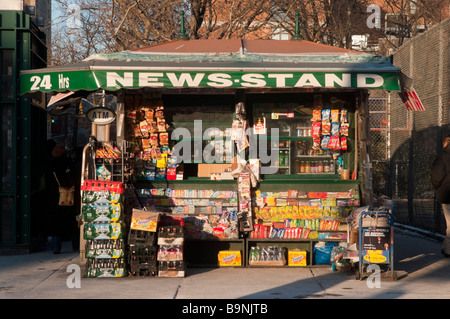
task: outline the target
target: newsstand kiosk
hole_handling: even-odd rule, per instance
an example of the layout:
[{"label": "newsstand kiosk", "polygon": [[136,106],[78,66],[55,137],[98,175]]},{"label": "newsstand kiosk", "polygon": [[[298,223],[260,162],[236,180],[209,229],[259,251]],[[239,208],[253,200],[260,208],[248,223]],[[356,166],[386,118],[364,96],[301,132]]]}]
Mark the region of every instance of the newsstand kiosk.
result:
[{"label": "newsstand kiosk", "polygon": [[186,266],[281,267],[311,267],[330,264],[330,251],[349,244],[347,217],[354,208],[372,204],[368,93],[370,89],[400,90],[400,71],[386,58],[304,41],[244,40],[177,40],[132,51],[95,55],[78,64],[49,69],[23,71],[21,77],[21,93],[58,92],[81,95],[100,90],[117,96],[116,110],[94,109],[91,117],[98,123],[112,116],[116,124],[117,136],[105,140],[93,139],[85,149],[85,164],[83,174],[83,239],[87,242],[81,258],[86,264],[86,274],[91,277],[148,274],[167,276],[184,276]]}]

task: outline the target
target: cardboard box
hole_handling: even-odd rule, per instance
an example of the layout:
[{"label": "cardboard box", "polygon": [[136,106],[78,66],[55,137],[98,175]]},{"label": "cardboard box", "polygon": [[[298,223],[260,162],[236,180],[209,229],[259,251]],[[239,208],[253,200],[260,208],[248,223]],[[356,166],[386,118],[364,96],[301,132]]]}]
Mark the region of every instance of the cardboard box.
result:
[{"label": "cardboard box", "polygon": [[227,171],[231,172],[237,168],[238,167],[237,163],[237,159],[235,156],[232,163],[216,164],[198,164],[198,171],[197,176],[200,177],[208,177],[208,178],[214,173],[219,175]]},{"label": "cardboard box", "polygon": [[307,264],[307,252],[298,249],[288,250],[288,265],[291,266],[306,266]]},{"label": "cardboard box", "polygon": [[219,266],[241,266],[242,264],[241,252],[239,251],[219,251],[218,256],[218,260]]},{"label": "cardboard box", "polygon": [[160,215],[158,212],[154,212],[135,209],[133,209],[130,228],[133,229],[138,230],[142,230],[146,231],[155,232],[157,231],[157,226],[159,219]]}]

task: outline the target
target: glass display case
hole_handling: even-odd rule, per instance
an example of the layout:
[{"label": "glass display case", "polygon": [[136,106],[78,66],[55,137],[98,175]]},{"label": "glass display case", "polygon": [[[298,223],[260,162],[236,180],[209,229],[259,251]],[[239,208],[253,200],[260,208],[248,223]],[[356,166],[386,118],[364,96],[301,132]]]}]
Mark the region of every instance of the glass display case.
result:
[{"label": "glass display case", "polygon": [[279,155],[277,161],[268,164],[262,163],[262,165],[271,165],[278,168],[275,174],[288,175],[299,174],[339,174],[342,167],[342,158],[340,150],[332,149],[327,149],[327,147],[322,147],[320,139],[315,139],[312,132],[313,116],[311,108],[295,108],[294,104],[257,103],[254,108],[254,115],[257,121],[264,123],[265,127],[265,134],[258,134],[258,139],[267,139],[268,143],[268,152],[275,152]]}]

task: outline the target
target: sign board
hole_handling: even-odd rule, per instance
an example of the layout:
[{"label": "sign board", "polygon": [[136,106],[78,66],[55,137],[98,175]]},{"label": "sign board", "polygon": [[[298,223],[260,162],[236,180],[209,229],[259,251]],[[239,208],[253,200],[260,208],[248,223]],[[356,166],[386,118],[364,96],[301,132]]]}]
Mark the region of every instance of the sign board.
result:
[{"label": "sign board", "polygon": [[362,247],[362,256],[365,263],[373,263],[384,264],[390,262],[390,250],[393,243],[391,240],[391,227],[384,227],[380,228],[363,228],[362,233],[363,240]]},{"label": "sign board", "polygon": [[112,91],[123,89],[133,89],[146,87],[161,88],[347,88],[400,90],[398,72],[376,72],[372,73],[348,72],[317,72],[313,71],[307,72],[267,72],[255,71],[251,72],[239,71],[183,71],[147,71],[131,70],[127,71],[103,70],[79,70],[73,71],[33,73],[22,74],[20,78],[20,93],[23,94],[36,91],[49,92],[57,91],[61,92],[83,90],[90,91],[101,89]]},{"label": "sign board", "polygon": [[86,118],[92,123],[98,125],[106,125],[111,123],[116,119],[115,112],[111,109],[103,107],[95,107],[86,112]]}]

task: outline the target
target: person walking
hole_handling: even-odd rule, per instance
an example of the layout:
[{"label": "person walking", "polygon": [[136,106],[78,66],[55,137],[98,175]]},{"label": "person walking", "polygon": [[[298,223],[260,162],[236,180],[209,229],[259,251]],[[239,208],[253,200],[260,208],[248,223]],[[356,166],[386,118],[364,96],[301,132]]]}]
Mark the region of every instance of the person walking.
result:
[{"label": "person walking", "polygon": [[443,139],[443,151],[435,160],[432,165],[431,172],[431,182],[436,194],[437,199],[441,204],[446,223],[446,233],[441,251],[444,256],[448,258],[450,257],[450,135],[449,135]]},{"label": "person walking", "polygon": [[67,156],[67,152],[63,145],[57,144],[53,149],[51,155],[52,157],[46,172],[47,192],[47,203],[49,234],[52,238],[52,249],[53,253],[58,254],[61,252],[62,240],[68,237],[72,240],[73,250],[78,250],[76,233],[78,229],[76,218],[76,209],[74,205],[68,206],[61,206],[59,203],[59,186],[67,187],[74,186],[74,169],[70,160]]}]

